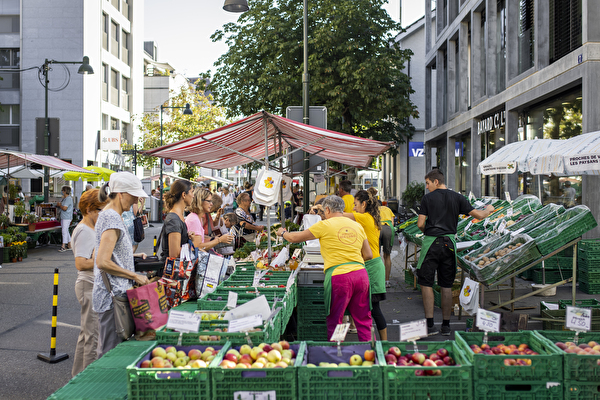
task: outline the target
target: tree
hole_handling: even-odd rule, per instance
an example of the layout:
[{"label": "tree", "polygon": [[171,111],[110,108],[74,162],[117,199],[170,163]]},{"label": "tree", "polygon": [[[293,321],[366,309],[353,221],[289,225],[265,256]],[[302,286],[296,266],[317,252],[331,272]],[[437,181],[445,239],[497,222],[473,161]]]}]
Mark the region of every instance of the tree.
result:
[{"label": "tree", "polygon": [[[182,140],[217,128],[227,124],[224,109],[211,103],[212,99],[205,96],[202,86],[196,83],[195,88],[188,86],[183,86],[178,94],[174,94],[165,105],[171,107],[183,107],[178,109],[164,108],[163,113],[163,145]],[[139,147],[146,149],[152,149],[160,146],[160,106],[158,112],[144,114],[141,118],[139,127],[142,134],[139,140]],[[197,176],[197,168],[184,162],[177,162],[180,167],[179,175],[184,178],[192,180]],[[138,154],[138,164],[150,170],[159,160],[155,157],[144,156]],[[191,106],[194,115],[183,115],[184,108],[188,102]]]},{"label": "tree", "polygon": [[[417,116],[416,106],[408,99],[412,91],[409,77],[402,71],[413,53],[408,49],[402,49],[394,40],[392,32],[401,30],[400,25],[394,22],[381,6],[388,0],[309,0],[309,44],[310,104],[327,106],[328,113],[328,129],[379,140],[402,142],[411,137],[414,128],[408,118]],[[230,49],[215,62],[217,70],[210,87],[217,100],[227,108],[229,116],[248,115],[262,110],[283,115],[287,106],[302,105],[303,42],[303,17],[302,2],[297,0],[253,0],[250,11],[241,14],[237,22],[227,24],[212,36],[213,41],[225,41]]]}]

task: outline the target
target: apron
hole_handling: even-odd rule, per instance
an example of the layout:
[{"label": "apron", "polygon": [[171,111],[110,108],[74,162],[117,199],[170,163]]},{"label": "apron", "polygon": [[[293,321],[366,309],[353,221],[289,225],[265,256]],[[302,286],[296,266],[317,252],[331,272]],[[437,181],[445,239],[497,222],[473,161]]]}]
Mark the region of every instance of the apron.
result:
[{"label": "apron", "polygon": [[[429,249],[434,242],[438,237],[430,236],[423,236],[423,242],[420,255],[417,266],[417,269],[420,269],[421,266]],[[450,238],[452,243],[454,247],[453,251],[455,255],[455,260],[457,257],[456,247],[455,234],[448,234],[446,235],[442,235]],[[457,260],[454,261],[457,263]]]},{"label": "apron", "polygon": [[391,246],[392,248],[394,244],[395,234],[395,230],[393,226],[393,222],[389,220],[384,220],[386,221],[382,221],[382,224],[386,224],[389,226],[390,226],[392,232],[391,239]]},{"label": "apron", "polygon": [[377,258],[365,261],[365,267],[367,271],[369,277],[371,294],[375,294],[386,293],[385,282],[385,267],[381,258],[382,257],[377,257]]},{"label": "apron", "polygon": [[[325,271],[324,288],[324,300],[326,311],[326,316],[330,315],[331,299],[332,287],[331,280],[333,271],[338,267],[344,265],[357,264],[361,264],[357,262],[346,262],[333,266],[329,268]],[[371,297],[369,293],[369,309],[371,309]]]}]

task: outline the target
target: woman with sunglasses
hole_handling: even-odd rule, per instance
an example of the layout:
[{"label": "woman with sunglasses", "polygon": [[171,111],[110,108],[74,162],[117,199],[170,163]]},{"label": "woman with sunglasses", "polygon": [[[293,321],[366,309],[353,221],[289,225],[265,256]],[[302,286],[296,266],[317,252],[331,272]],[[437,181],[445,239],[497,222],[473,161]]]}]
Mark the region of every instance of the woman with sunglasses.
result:
[{"label": "woman with sunglasses", "polygon": [[210,249],[221,243],[232,243],[233,239],[232,235],[228,234],[217,236],[207,241],[205,240],[205,236],[208,232],[205,230],[205,226],[211,226],[212,222],[210,214],[213,205],[212,194],[203,188],[199,188],[195,190],[189,209],[191,213],[186,217],[185,221],[188,231],[194,233],[194,244],[197,248],[205,250]]}]

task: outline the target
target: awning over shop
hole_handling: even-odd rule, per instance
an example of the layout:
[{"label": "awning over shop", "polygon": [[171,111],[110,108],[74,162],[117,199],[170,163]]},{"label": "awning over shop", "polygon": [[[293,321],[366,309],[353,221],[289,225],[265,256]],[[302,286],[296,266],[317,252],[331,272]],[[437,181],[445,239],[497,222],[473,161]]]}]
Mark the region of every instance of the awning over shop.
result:
[{"label": "awning over shop", "polygon": [[374,157],[383,153],[392,146],[393,142],[386,143],[310,126],[262,111],[258,113],[217,129],[171,144],[143,152],[147,155],[184,161],[200,166],[215,169],[223,169],[264,159],[266,150],[271,156],[279,146],[280,137],[283,149],[293,147],[321,157],[348,165],[362,167],[369,166]]},{"label": "awning over shop", "polygon": [[575,136],[567,140],[560,140],[561,144],[557,148],[549,150],[533,158],[529,162],[529,167],[532,174],[548,175],[552,174],[560,176],[581,175],[600,175],[600,131]]},{"label": "awning over shop", "polygon": [[216,176],[205,176],[203,175],[196,178],[196,181],[202,182],[209,181],[215,181],[223,184],[230,185],[234,185],[237,183],[233,181],[228,179]]},{"label": "awning over shop", "polygon": [[481,161],[478,168],[478,172],[483,175],[506,174],[511,174],[517,171],[522,172],[529,172],[529,160],[549,150],[555,149],[565,142],[564,140],[543,139],[538,139],[534,140],[527,140],[510,143],[504,146],[485,159]]},{"label": "awning over shop", "polygon": [[42,155],[6,150],[0,150],[0,168],[6,168],[20,165],[24,165],[28,166],[32,164],[37,164],[57,170],[89,173],[90,172],[80,167],[52,156],[46,155]]}]

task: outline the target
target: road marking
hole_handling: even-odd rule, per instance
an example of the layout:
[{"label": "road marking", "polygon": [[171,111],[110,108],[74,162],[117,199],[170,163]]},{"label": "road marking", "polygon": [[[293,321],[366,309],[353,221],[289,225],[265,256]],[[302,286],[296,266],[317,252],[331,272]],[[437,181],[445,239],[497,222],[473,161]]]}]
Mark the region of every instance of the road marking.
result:
[{"label": "road marking", "polygon": [[20,285],[28,285],[32,283],[30,282],[1,282],[0,280],[0,284],[4,284],[15,285],[15,284]]},{"label": "road marking", "polygon": [[[57,322],[57,326],[67,327],[72,328],[81,329],[80,325],[76,325],[59,322]],[[35,322],[40,324],[51,325],[51,321],[35,321]]]}]

